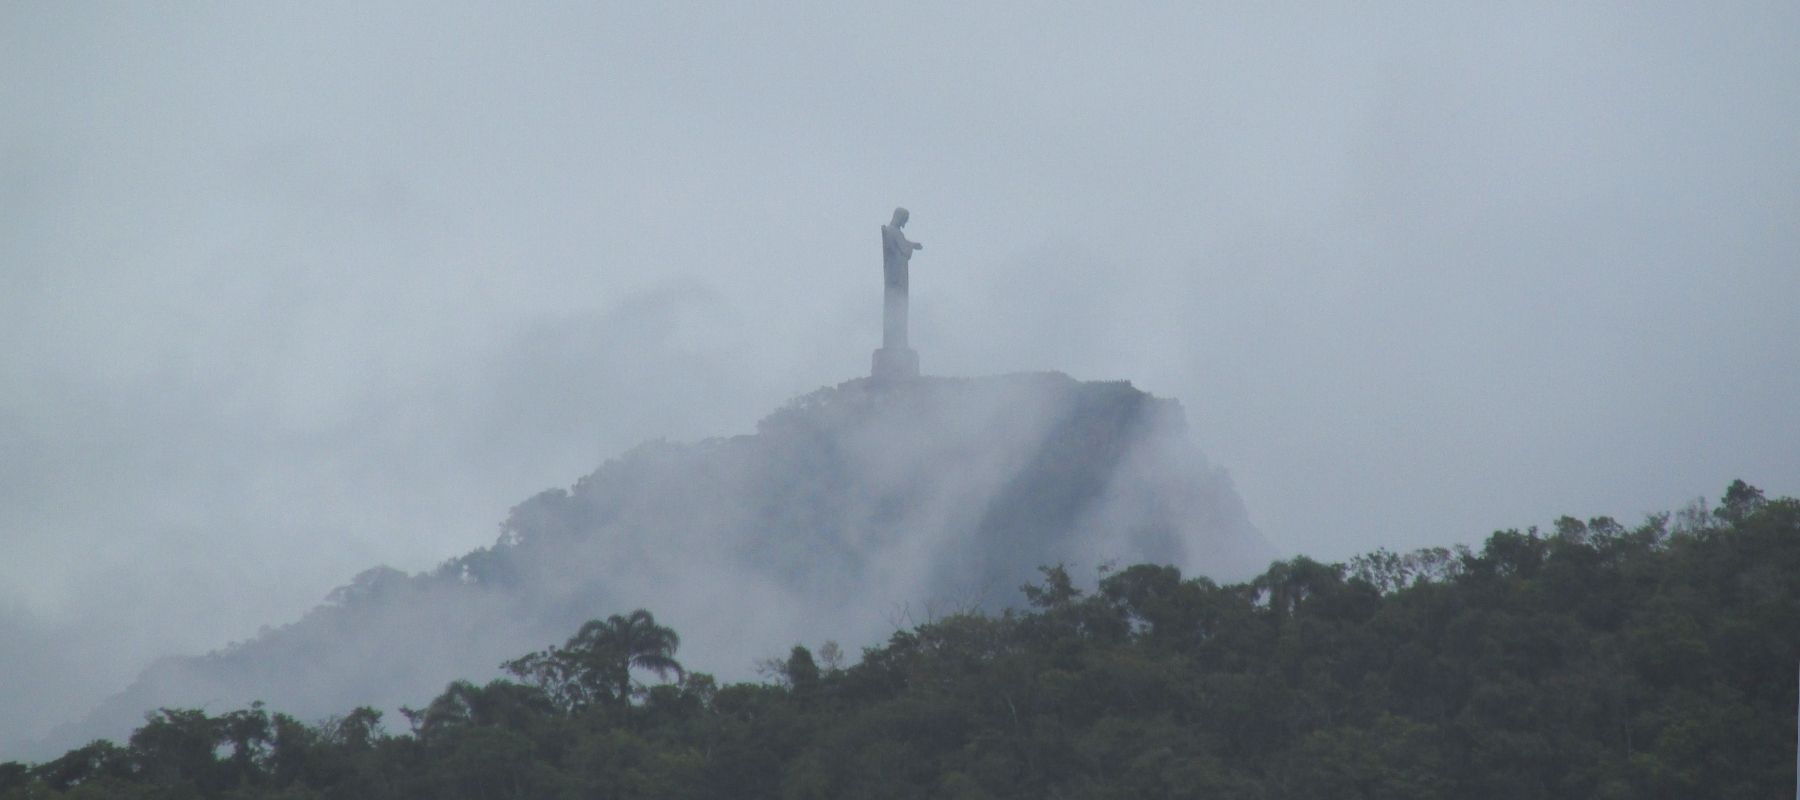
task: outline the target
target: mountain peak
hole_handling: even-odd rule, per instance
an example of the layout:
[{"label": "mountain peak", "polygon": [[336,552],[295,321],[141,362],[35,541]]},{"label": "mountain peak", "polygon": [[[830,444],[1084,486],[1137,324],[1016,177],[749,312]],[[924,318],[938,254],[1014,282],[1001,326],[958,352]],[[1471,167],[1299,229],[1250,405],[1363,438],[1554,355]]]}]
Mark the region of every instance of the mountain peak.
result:
[{"label": "mountain peak", "polygon": [[826,636],[852,644],[873,644],[919,613],[1015,605],[1040,565],[1067,564],[1077,575],[1113,563],[1159,562],[1225,581],[1250,576],[1276,555],[1252,526],[1225,472],[1209,465],[1191,441],[1180,403],[1141,392],[1126,381],[1080,381],[1055,371],[972,378],[856,379],[799,396],[760,421],[754,433],[683,443],[653,441],[623,453],[565,489],[546,490],[512,508],[497,542],[410,577],[382,567],[367,571],[300,620],[218,653],[161,661],[56,747],[123,732],[149,707],[264,702],[305,718],[359,706],[419,703],[454,678],[495,676],[500,661],[557,640],[584,621],[631,608],[648,608],[699,644],[689,656],[729,677],[745,677],[757,659],[804,637]]}]

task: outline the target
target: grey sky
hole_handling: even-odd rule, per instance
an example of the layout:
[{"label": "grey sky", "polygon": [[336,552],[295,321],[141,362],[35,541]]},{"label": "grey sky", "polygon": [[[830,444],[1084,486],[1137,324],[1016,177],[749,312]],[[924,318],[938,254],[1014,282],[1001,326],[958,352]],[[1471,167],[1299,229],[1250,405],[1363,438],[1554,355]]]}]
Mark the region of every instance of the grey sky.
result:
[{"label": "grey sky", "polygon": [[993,4],[769,9],[576,5],[528,9],[363,4],[127,6],[39,3],[0,8],[0,644],[0,715],[42,722],[118,687],[157,653],[203,650],[289,620],[362,569],[380,561],[413,571],[492,540],[508,506],[644,439],[739,434],[786,398],[863,373],[880,334],[879,226],[898,203],[913,210],[913,339],[927,372],[963,375],[1057,368],[1083,379],[1122,378],[1185,403],[1198,444],[1233,475],[1253,518],[1278,548],[1335,560],[1363,550],[1465,542],[1567,513],[1637,519],[1742,477],[1778,495],[1800,488],[1800,8],[1790,3],[1686,7],[1627,4],[1147,7],[1086,13]]}]

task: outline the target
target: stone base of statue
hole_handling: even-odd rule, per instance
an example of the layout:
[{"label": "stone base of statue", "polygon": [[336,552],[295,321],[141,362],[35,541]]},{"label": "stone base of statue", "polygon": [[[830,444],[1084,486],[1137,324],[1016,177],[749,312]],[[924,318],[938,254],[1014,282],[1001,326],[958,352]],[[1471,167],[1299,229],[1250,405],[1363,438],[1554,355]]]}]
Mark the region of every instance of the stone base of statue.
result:
[{"label": "stone base of statue", "polygon": [[877,380],[907,380],[919,377],[919,359],[916,351],[907,347],[884,347],[873,350],[872,377]]}]

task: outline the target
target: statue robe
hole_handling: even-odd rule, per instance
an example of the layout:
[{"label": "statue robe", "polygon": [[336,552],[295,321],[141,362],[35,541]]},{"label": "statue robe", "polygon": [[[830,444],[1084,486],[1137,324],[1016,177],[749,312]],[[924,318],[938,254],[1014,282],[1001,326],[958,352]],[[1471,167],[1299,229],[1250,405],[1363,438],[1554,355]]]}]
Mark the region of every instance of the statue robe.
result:
[{"label": "statue robe", "polygon": [[884,268],[884,279],[883,348],[907,349],[908,345],[908,265],[915,248],[898,227],[883,225],[882,229]]}]

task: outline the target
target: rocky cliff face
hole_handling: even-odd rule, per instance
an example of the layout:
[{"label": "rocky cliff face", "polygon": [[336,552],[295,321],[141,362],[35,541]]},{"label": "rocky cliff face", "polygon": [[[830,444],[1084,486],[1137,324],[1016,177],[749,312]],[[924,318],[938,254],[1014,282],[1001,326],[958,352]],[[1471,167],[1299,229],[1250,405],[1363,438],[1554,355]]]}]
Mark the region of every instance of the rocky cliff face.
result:
[{"label": "rocky cliff face", "polygon": [[756,659],[832,638],[851,646],[876,642],[898,626],[954,610],[1012,605],[1039,565],[1065,563],[1079,576],[1110,563],[1162,562],[1223,580],[1248,577],[1276,555],[1252,526],[1225,473],[1210,466],[1188,439],[1179,403],[1146,395],[1125,382],[1079,382],[1059,373],[967,379],[930,378],[886,384],[860,379],[805,395],[764,419],[753,434],[686,444],[652,442],[608,462],[567,490],[548,490],[513,508],[497,544],[450,560],[434,572],[410,576],[382,567],[366,572],[300,621],[207,656],[164,660],[51,746],[59,749],[94,736],[120,736],[154,706],[234,707],[258,699],[302,717],[320,717],[362,705],[421,704],[451,679],[492,677],[500,661],[561,640],[587,619],[644,606],[684,635],[683,660],[728,678],[748,677]]}]

